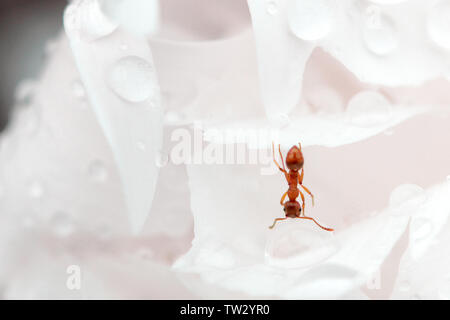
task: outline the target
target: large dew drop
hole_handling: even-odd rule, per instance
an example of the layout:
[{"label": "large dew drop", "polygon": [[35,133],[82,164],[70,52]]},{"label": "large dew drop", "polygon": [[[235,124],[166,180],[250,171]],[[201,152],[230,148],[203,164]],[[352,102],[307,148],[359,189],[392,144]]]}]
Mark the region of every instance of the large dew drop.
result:
[{"label": "large dew drop", "polygon": [[291,31],[299,38],[310,41],[320,39],[327,35],[331,29],[334,19],[334,8],[333,1],[319,0],[304,0],[300,1],[294,0],[289,1],[288,14],[288,21]]},{"label": "large dew drop", "polygon": [[408,208],[415,209],[423,203],[426,199],[426,194],[423,188],[417,185],[413,184],[402,184],[394,189],[391,193],[389,201],[390,206],[394,209],[392,213],[395,215],[403,214],[407,214],[411,211]]},{"label": "large dew drop", "polygon": [[365,44],[370,51],[378,55],[385,55],[393,51],[398,46],[398,42],[394,24],[390,19],[381,13],[379,7],[375,6],[369,6],[366,11],[365,21],[363,29],[363,38]]},{"label": "large dew drop", "polygon": [[351,123],[358,126],[367,127],[382,124],[390,120],[392,104],[381,94],[375,91],[366,90],[368,91],[362,91],[353,96],[350,100],[347,107],[347,114]]},{"label": "large dew drop", "polygon": [[145,60],[136,56],[129,56],[122,58],[115,63],[111,69],[109,76],[109,84],[113,91],[120,97],[128,101],[136,103],[145,101],[154,94],[156,83],[155,85],[153,70],[152,66]]},{"label": "large dew drop", "polygon": [[265,263],[271,266],[286,268],[305,268],[319,263],[325,260],[337,251],[337,246],[332,233],[323,230],[318,227],[312,222],[308,220],[294,219],[282,221],[277,224],[274,229],[270,231],[269,238],[266,245],[265,252]]},{"label": "large dew drop", "polygon": [[441,0],[434,6],[432,8],[428,15],[427,26],[429,34],[432,40],[438,45],[447,49],[450,49],[450,1],[446,0]]}]

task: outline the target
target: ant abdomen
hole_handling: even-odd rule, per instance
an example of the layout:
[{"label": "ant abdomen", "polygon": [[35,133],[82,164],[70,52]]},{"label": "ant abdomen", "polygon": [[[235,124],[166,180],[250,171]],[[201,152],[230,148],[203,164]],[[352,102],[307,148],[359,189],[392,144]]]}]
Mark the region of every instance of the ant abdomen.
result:
[{"label": "ant abdomen", "polygon": [[286,201],[284,204],[284,209],[286,217],[294,218],[300,216],[301,208],[299,202],[295,201]]}]

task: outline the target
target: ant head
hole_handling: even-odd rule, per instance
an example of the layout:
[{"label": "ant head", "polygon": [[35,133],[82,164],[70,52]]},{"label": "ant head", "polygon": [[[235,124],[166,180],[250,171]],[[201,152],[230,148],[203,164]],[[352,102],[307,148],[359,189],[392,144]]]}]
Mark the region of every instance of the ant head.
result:
[{"label": "ant head", "polygon": [[288,152],[286,158],[286,163],[287,167],[291,170],[296,171],[300,170],[303,166],[304,162],[304,159],[300,148],[296,146],[293,146]]}]

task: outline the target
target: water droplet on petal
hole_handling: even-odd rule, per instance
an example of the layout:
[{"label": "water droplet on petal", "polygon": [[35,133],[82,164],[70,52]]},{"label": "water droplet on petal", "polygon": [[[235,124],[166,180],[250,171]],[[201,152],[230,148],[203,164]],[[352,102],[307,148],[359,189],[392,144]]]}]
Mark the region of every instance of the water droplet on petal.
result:
[{"label": "water droplet on petal", "polygon": [[291,122],[289,115],[288,115],[284,113],[278,113],[280,114],[276,114],[269,116],[269,121],[272,126],[277,128],[281,129],[285,128],[289,126]]},{"label": "water droplet on petal", "polygon": [[448,275],[441,284],[441,286],[438,291],[438,295],[439,299],[444,300],[450,300],[450,275]]},{"label": "water droplet on petal", "polygon": [[72,234],[74,230],[74,224],[70,215],[67,213],[63,211],[58,211],[53,214],[53,215],[50,222],[51,223],[51,227],[56,236],[62,237],[66,237]]},{"label": "water droplet on petal", "polygon": [[382,124],[388,121],[391,116],[391,103],[381,94],[375,91],[361,91],[352,97],[348,103],[347,112],[350,122],[355,125],[364,127]]},{"label": "water droplet on petal", "polygon": [[153,251],[151,249],[147,248],[141,248],[137,250],[136,253],[137,258],[141,260],[151,260],[155,255]]},{"label": "water droplet on petal", "polygon": [[277,14],[278,10],[278,6],[276,1],[270,1],[270,0],[266,2],[267,9],[267,13],[271,15],[273,15]]},{"label": "water droplet on petal", "polygon": [[394,189],[391,193],[389,201],[390,206],[398,208],[395,209],[404,209],[402,210],[394,210],[393,213],[395,215],[404,213],[406,214],[409,212],[408,207],[414,207],[414,209],[422,204],[426,199],[426,194],[423,188],[417,185],[413,184],[402,184]]},{"label": "water droplet on petal", "polygon": [[437,44],[443,48],[450,49],[450,36],[449,38],[450,30],[450,1],[442,0],[435,4],[432,8],[428,15],[427,24],[428,31],[432,40]]},{"label": "water droplet on petal", "polygon": [[320,39],[327,35],[331,29],[334,19],[334,7],[332,2],[323,0],[304,0],[300,1],[292,0],[289,2],[288,13],[288,21],[291,31],[299,38],[310,41]]},{"label": "water droplet on petal", "polygon": [[44,189],[42,184],[38,181],[32,181],[29,187],[29,193],[30,197],[37,199],[42,197],[44,193]]},{"label": "water droplet on petal", "polygon": [[446,178],[447,181],[450,181],[450,175],[447,175]]},{"label": "water droplet on petal", "polygon": [[85,41],[92,41],[110,34],[116,29],[118,25],[114,23],[105,16],[100,8],[98,1],[83,1],[68,6],[64,14],[64,23],[66,31],[73,34],[72,35],[80,38]]},{"label": "water droplet on petal", "polygon": [[426,218],[422,217],[417,217],[419,218],[414,218],[411,225],[411,237],[415,240],[420,240],[426,238],[432,231],[432,224],[430,220]]},{"label": "water droplet on petal", "polygon": [[136,144],[137,148],[142,151],[145,151],[146,147],[145,143],[141,141],[137,141]]},{"label": "water droplet on petal", "polygon": [[88,174],[93,181],[98,182],[102,182],[106,180],[108,175],[107,170],[105,166],[102,161],[98,160],[94,160],[89,164],[88,169]]},{"label": "water droplet on petal", "polygon": [[411,287],[411,285],[409,281],[407,280],[402,280],[399,284],[399,290],[403,292],[407,292],[410,291]]},{"label": "water droplet on petal", "polygon": [[313,222],[305,220],[295,219],[282,221],[270,232],[270,236],[266,244],[265,253],[265,260],[266,264],[276,267],[291,268],[302,268],[311,266],[322,262],[336,252],[338,247],[331,232],[325,231],[316,226]]},{"label": "water droplet on petal", "polygon": [[84,87],[81,83],[81,82],[77,80],[78,81],[74,81],[72,85],[72,90],[75,97],[79,99],[83,99],[85,96],[85,91]]},{"label": "water droplet on petal", "polygon": [[368,49],[372,52],[378,55],[385,55],[393,51],[398,45],[397,36],[393,22],[386,16],[382,14],[377,6],[369,6],[366,11],[366,20],[363,29],[363,39]]},{"label": "water droplet on petal", "polygon": [[28,80],[21,81],[16,88],[15,93],[15,97],[18,102],[22,102],[26,104],[29,103],[36,89],[36,82],[35,80],[27,79]]},{"label": "water droplet on petal", "polygon": [[156,156],[155,163],[157,167],[163,167],[167,165],[169,161],[169,155],[163,152],[158,152]]},{"label": "water droplet on petal", "polygon": [[113,91],[120,97],[128,101],[136,103],[144,101],[154,94],[156,87],[156,81],[152,66],[145,60],[136,56],[127,56],[129,57],[122,58],[113,65],[109,75],[109,84]]}]

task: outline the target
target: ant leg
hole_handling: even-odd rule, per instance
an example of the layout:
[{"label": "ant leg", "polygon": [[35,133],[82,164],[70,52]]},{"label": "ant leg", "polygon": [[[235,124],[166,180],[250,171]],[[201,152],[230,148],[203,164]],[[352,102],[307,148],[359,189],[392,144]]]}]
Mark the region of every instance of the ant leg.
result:
[{"label": "ant leg", "polygon": [[[286,173],[286,171],[283,167],[282,169],[276,160],[275,158],[274,143],[272,140],[272,148],[273,160],[276,165],[279,169],[281,171],[285,173]],[[284,168],[284,164],[283,162],[283,166]]]},{"label": "ant leg", "polygon": [[283,156],[281,152],[281,148],[279,143],[278,147],[279,153],[281,158],[284,171],[285,173],[286,171],[286,170],[284,162]]},{"label": "ant leg", "polygon": [[286,197],[288,192],[286,191],[281,198],[280,203],[283,207],[284,204],[284,201]]},{"label": "ant leg", "polygon": [[302,211],[304,217],[305,214],[305,198],[303,194],[300,190],[298,190],[302,200]]},{"label": "ant leg", "polygon": [[302,185],[300,186],[311,196],[312,202],[313,207],[314,205],[314,196],[309,190],[309,189]]},{"label": "ant leg", "polygon": [[313,207],[314,205],[314,196],[310,191],[309,189],[302,185],[304,174],[304,168],[302,168],[302,171],[299,177],[298,182],[299,180],[299,185],[311,196],[312,202]]},{"label": "ant leg", "polygon": [[323,229],[327,231],[334,231],[334,229],[325,227],[319,224],[314,218],[310,217],[303,216],[305,217],[297,217],[295,218],[306,219],[311,220],[318,226]]},{"label": "ant leg", "polygon": [[279,221],[287,219],[288,218],[276,218],[274,221],[272,226],[269,226],[269,229],[272,229],[275,225],[277,221]]}]

